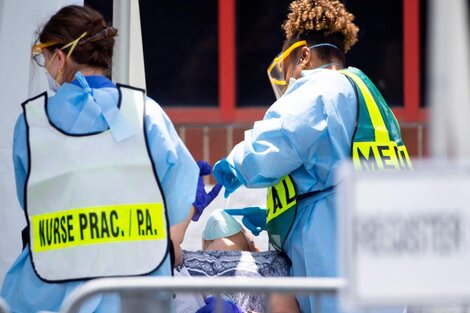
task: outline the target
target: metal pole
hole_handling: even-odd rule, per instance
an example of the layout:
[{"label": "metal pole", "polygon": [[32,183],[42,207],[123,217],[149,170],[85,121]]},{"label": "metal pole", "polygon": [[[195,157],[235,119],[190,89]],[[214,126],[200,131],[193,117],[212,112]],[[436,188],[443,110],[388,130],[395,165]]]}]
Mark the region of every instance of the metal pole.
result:
[{"label": "metal pole", "polygon": [[8,306],[5,301],[1,298],[0,299],[0,313],[8,313],[10,312],[8,308]]},{"label": "metal pole", "polygon": [[130,17],[131,13],[130,6],[130,0],[114,0],[113,5],[113,25],[117,28],[119,32],[116,38],[116,46],[114,52],[113,80],[126,84],[129,84],[129,73],[130,51]]},{"label": "metal pole", "polygon": [[128,291],[121,291],[121,313],[136,313],[136,307],[139,313],[168,313],[172,312],[171,307],[171,301],[173,297],[173,294],[168,292],[162,292],[158,293],[146,290],[132,290]]},{"label": "metal pole", "polygon": [[434,157],[443,159],[451,157],[463,160],[470,158],[470,141],[468,137],[470,130],[470,73],[469,51],[470,47],[469,41],[468,6],[467,0],[455,0],[451,1],[431,0],[429,8],[428,21],[430,38],[427,50],[430,56],[428,64],[429,81],[428,88],[428,99],[431,105],[431,136],[429,136],[431,150]]},{"label": "metal pole", "polygon": [[315,313],[321,313],[321,295],[317,294],[315,296]]},{"label": "metal pole", "polygon": [[215,294],[216,298],[216,313],[224,313],[222,302],[221,294],[222,293],[218,292]]},{"label": "metal pole", "polygon": [[297,277],[275,278],[247,278],[239,279],[231,277],[220,277],[216,278],[198,277],[130,277],[126,278],[112,278],[92,280],[73,291],[66,300],[61,310],[62,313],[73,313],[77,312],[84,301],[95,294],[113,292],[119,292],[144,291],[150,294],[149,291],[167,293],[171,291],[188,292],[197,292],[212,291],[219,292],[223,291],[230,292],[240,291],[245,292],[256,292],[303,293],[320,292],[335,293],[346,285],[345,279],[336,278],[303,278]]}]

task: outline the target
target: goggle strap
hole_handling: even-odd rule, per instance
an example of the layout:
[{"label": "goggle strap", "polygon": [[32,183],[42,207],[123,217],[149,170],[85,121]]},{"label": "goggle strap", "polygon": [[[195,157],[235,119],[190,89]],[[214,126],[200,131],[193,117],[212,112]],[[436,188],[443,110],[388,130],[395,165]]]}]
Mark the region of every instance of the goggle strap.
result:
[{"label": "goggle strap", "polygon": [[304,40],[300,40],[302,41],[298,41],[291,45],[289,48],[282,52],[276,57],[274,59],[268,69],[268,73],[271,72],[274,67],[275,66],[279,64],[279,61],[284,59],[295,49],[303,45],[305,45],[308,43]]},{"label": "goggle strap", "polygon": [[86,31],[76,39],[73,41],[63,46],[61,49],[62,50],[67,48],[70,47],[68,54],[67,52],[67,57],[69,57],[72,53],[75,48],[80,40],[87,35],[87,33]]},{"label": "goggle strap", "polygon": [[52,46],[59,43],[60,42],[54,41],[46,43],[40,43],[33,45],[32,49],[32,53],[40,54],[44,48]]},{"label": "goggle strap", "polygon": [[318,48],[318,47],[327,46],[332,47],[336,49],[342,53],[343,53],[337,46],[329,43],[318,43],[320,44],[316,44],[309,47],[309,49]]},{"label": "goggle strap", "polygon": [[[32,53],[38,53],[36,54],[42,53],[42,49],[61,43],[57,41],[50,41],[52,42],[40,43],[33,45],[32,49]],[[70,56],[73,51],[80,40],[87,35],[86,31],[76,39],[65,45],[60,48],[62,50],[71,47],[71,48],[66,56]]]},{"label": "goggle strap", "polygon": [[273,60],[276,61],[280,59],[282,59],[281,60],[285,58],[295,49],[299,47],[307,44],[308,43],[304,40],[300,41],[299,41],[293,44],[287,49],[283,52],[277,57]]}]

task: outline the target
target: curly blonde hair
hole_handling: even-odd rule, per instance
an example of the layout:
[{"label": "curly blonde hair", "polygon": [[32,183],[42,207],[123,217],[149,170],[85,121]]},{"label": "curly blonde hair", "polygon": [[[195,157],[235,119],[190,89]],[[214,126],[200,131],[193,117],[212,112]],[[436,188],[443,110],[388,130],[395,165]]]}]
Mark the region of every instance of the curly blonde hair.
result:
[{"label": "curly blonde hair", "polygon": [[310,33],[317,33],[327,37],[331,35],[340,35],[342,39],[342,48],[345,53],[357,42],[357,35],[359,28],[353,22],[354,18],[353,14],[349,13],[341,2],[337,0],[294,0],[289,7],[290,13],[288,13],[287,18],[282,25],[287,42],[294,38],[299,38]]}]

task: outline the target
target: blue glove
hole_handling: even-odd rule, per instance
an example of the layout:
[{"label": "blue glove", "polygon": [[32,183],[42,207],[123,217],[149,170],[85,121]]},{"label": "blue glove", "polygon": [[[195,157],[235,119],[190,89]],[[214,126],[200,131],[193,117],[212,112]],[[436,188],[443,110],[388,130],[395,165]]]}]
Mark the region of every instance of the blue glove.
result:
[{"label": "blue glove", "polygon": [[249,229],[255,236],[259,235],[261,231],[266,230],[266,208],[256,207],[245,207],[247,208],[225,209],[225,212],[231,215],[239,215],[243,216],[242,221],[245,227]]},{"label": "blue glove", "polygon": [[[211,296],[205,299],[205,301],[206,305],[197,310],[195,313],[213,313],[217,312],[217,298],[213,296]],[[219,298],[219,299],[222,303],[221,307],[223,313],[244,313],[244,312],[239,306],[232,302],[227,300],[222,299],[224,298]]]},{"label": "blue glove", "polygon": [[216,163],[214,166],[214,176],[217,181],[225,187],[224,197],[226,198],[238,188],[241,186],[241,183],[236,176],[236,172],[234,167],[224,158]]},{"label": "blue glove", "polygon": [[219,193],[222,187],[220,184],[216,184],[209,193],[206,192],[204,184],[203,177],[210,174],[212,170],[210,164],[204,161],[198,161],[197,163],[200,169],[197,188],[195,202],[194,200],[193,205],[196,210],[192,218],[193,221],[197,221],[201,215],[203,211],[213,200]]}]

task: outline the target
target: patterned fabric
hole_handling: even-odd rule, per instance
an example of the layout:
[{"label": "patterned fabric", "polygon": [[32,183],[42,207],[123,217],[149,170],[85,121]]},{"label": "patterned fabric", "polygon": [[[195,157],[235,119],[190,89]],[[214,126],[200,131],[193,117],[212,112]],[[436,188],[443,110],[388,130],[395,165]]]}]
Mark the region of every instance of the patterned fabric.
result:
[{"label": "patterned fabric", "polygon": [[[290,267],[290,262],[284,254],[274,251],[255,252],[235,251],[184,251],[182,264],[176,269],[178,270],[185,266],[191,276],[203,276],[210,277],[214,276],[261,277],[283,277],[288,276]],[[267,299],[265,295],[259,294],[235,293],[225,295],[232,299],[238,305],[247,312],[264,312],[264,307]]]}]

